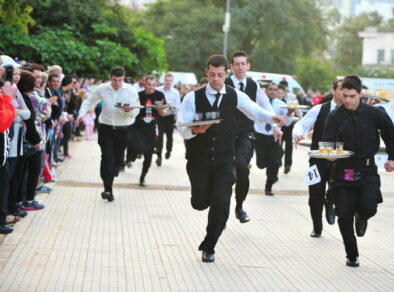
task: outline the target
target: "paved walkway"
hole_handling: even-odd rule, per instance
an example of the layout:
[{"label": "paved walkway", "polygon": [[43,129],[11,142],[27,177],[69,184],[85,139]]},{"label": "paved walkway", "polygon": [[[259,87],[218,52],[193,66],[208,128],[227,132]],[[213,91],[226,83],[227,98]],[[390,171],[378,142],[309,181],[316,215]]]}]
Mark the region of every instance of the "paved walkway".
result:
[{"label": "paved walkway", "polygon": [[28,217],[16,225],[14,233],[6,237],[0,245],[0,291],[282,291],[286,290],[297,291],[352,291],[394,291],[394,185],[393,174],[383,174],[382,179],[385,202],[379,206],[379,213],[370,221],[366,237],[359,240],[361,266],[357,269],[345,267],[345,253],[337,225],[331,226],[325,224],[322,239],[310,239],[311,223],[307,203],[306,188],[303,184],[302,173],[307,164],[306,149],[302,147],[295,152],[294,167],[288,175],[281,174],[280,181],[274,188],[275,197],[262,196],[265,174],[253,166],[251,174],[251,194],[248,198],[245,207],[252,219],[248,224],[241,224],[235,219],[233,209],[226,229],[220,239],[216,249],[216,262],[212,264],[201,263],[201,253],[196,249],[205,234],[207,212],[194,211],[190,205],[190,190],[185,168],[183,143],[177,135],[175,150],[170,160],[164,160],[162,168],[153,165],[147,177],[148,188],[140,188],[137,184],[141,168],[141,160],[117,178],[114,191],[115,201],[111,203],[102,200],[100,196],[102,188],[98,170],[100,153],[96,140],[71,143],[71,148],[74,158],[62,164],[59,180],[51,194],[38,196],[45,202],[46,207],[43,211],[30,212]]}]

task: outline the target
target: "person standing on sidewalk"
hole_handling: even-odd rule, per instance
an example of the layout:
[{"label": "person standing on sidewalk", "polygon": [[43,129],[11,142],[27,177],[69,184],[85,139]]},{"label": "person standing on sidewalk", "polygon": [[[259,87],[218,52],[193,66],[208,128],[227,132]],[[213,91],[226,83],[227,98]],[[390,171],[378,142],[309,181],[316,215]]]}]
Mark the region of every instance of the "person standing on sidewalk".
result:
[{"label": "person standing on sidewalk", "polygon": [[224,84],[227,73],[228,65],[226,57],[219,55],[213,55],[208,58],[208,62],[205,71],[208,77],[208,85],[187,94],[183,100],[177,118],[177,123],[189,123],[195,120],[197,114],[219,111],[222,121],[218,124],[178,128],[181,135],[186,141],[186,154],[187,164],[186,168],[191,184],[191,204],[194,209],[201,210],[209,208],[208,218],[207,233],[199,248],[202,252],[202,262],[211,262],[215,260],[214,249],[228,219],[232,189],[235,179],[234,157],[235,153],[234,144],[236,123],[235,119],[237,108],[251,119],[258,121],[274,123],[284,123],[284,117],[276,115],[260,107],[249,98],[245,93]]},{"label": "person standing on sidewalk", "polygon": [[173,84],[174,78],[172,74],[169,73],[165,75],[164,85],[157,88],[157,90],[163,93],[165,97],[166,103],[171,106],[164,115],[163,117],[159,116],[157,122],[158,122],[159,134],[157,142],[157,148],[156,150],[158,157],[155,163],[159,166],[161,166],[162,160],[162,154],[164,133],[166,136],[166,149],[165,158],[169,160],[173,145],[173,134],[174,126],[176,119],[176,114],[180,106],[181,101],[180,94],[178,90],[172,86]]},{"label": "person standing on sidewalk", "polygon": [[379,149],[380,135],[385,143],[388,159],[385,164],[386,170],[390,172],[390,166],[394,161],[394,125],[388,114],[383,110],[360,101],[362,84],[360,78],[354,75],[344,77],[342,84],[342,97],[344,105],[333,111],[328,115],[323,136],[324,140],[330,142],[343,142],[345,150],[353,151],[354,155],[348,158],[335,160],[330,181],[330,185],[336,213],[338,217],[338,223],[345,247],[347,260],[346,265],[352,267],[359,267],[357,240],[354,234],[353,224],[355,220],[356,236],[363,237],[366,231],[368,220],[377,213],[377,207],[383,200],[380,188],[381,184],[374,158]]},{"label": "person standing on sidewalk", "polygon": [[[310,236],[316,238],[322,237],[321,236],[323,226],[322,219],[323,206],[325,206],[325,214],[327,222],[331,225],[335,223],[335,214],[330,196],[330,189],[326,191],[326,185],[329,181],[332,165],[330,161],[322,159],[310,158],[309,161],[310,166],[316,165],[318,171],[322,180],[319,183],[309,186],[309,202],[310,212],[313,223],[313,230]],[[341,92],[341,86],[342,80],[338,80],[332,83],[332,90],[333,100],[315,106],[300,120],[294,125],[292,138],[295,145],[298,145],[305,137],[310,130],[313,129],[313,134],[312,139],[311,150],[319,150],[318,143],[323,141],[323,133],[324,127],[328,114],[337,107],[342,105]]]},{"label": "person standing on sidewalk", "polygon": [[101,149],[102,154],[101,159],[100,173],[104,186],[104,191],[100,194],[104,200],[113,201],[114,199],[112,186],[114,178],[119,175],[119,169],[123,166],[125,149],[127,144],[127,137],[128,127],[135,122],[135,117],[139,114],[139,109],[121,108],[114,107],[118,103],[127,104],[130,106],[140,106],[139,98],[135,89],[124,82],[125,74],[123,67],[115,67],[111,69],[110,76],[111,81],[100,85],[89,98],[84,101],[81,107],[77,123],[81,122],[93,105],[100,101],[103,101],[102,111],[99,117],[98,134],[98,143]]},{"label": "person standing on sidewalk", "polygon": [[[235,157],[236,179],[235,192],[236,202],[235,213],[236,217],[242,224],[250,221],[249,216],[243,208],[243,202],[245,201],[249,188],[249,165],[253,155],[253,148],[252,144],[254,128],[254,123],[244,114],[240,110],[236,110],[236,116],[235,139]],[[237,89],[247,94],[252,101],[256,102],[266,109],[274,114],[275,113],[265,93],[252,78],[246,76],[251,64],[250,64],[248,55],[242,51],[237,51],[232,54],[230,66],[234,75],[225,79],[225,84]]]}]

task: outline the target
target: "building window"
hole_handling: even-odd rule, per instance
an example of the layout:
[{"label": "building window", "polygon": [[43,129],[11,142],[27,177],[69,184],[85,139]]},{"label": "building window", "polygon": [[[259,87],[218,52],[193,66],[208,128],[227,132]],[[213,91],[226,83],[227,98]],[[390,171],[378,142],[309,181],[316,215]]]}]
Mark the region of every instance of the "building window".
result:
[{"label": "building window", "polygon": [[378,50],[377,60],[377,64],[380,64],[384,62],[385,56],[385,51],[381,49]]}]

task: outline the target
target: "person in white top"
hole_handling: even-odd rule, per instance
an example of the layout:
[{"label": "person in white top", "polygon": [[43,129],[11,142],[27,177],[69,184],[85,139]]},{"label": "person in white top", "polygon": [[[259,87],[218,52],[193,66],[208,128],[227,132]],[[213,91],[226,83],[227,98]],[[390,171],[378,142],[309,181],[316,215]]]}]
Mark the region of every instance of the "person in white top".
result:
[{"label": "person in white top", "polygon": [[145,90],[145,86],[146,80],[147,75],[146,74],[142,74],[138,80],[138,82],[137,82],[133,85],[137,92],[140,92]]},{"label": "person in white top", "polygon": [[[275,139],[275,130],[269,123],[259,122],[255,122],[254,127],[256,134],[255,146],[256,160],[256,164],[258,168],[262,169],[266,168],[266,173],[267,177],[265,187],[265,195],[269,196],[273,196],[272,187],[278,180],[278,172],[281,165],[281,160],[283,152],[280,142]],[[265,91],[276,114],[280,115],[287,116],[288,110],[285,108],[286,104],[277,98],[278,87],[276,83],[270,82],[267,86]],[[292,121],[289,118],[286,125]]]},{"label": "person in white top", "polygon": [[[250,221],[250,219],[247,213],[243,208],[243,203],[245,200],[249,190],[249,182],[250,164],[253,154],[253,148],[252,144],[253,140],[254,125],[253,121],[248,118],[241,112],[237,110],[236,119],[235,144],[235,163],[236,173],[235,196],[236,201],[235,214],[236,218],[242,223],[246,223]],[[230,65],[233,73],[232,77],[227,77],[225,83],[247,94],[250,99],[254,101],[267,110],[275,114],[275,112],[271,105],[267,96],[257,83],[252,78],[247,77],[247,73],[251,66],[248,55],[243,51],[237,51],[232,54]]]},{"label": "person in white top", "polygon": [[[87,113],[91,107],[95,105],[98,101],[103,101],[102,111],[99,117],[98,136],[98,143],[100,146],[102,154],[100,170],[100,174],[104,185],[104,190],[101,195],[104,200],[113,201],[114,197],[112,191],[113,179],[119,174],[119,170],[123,167],[124,159],[124,154],[127,143],[127,135],[129,126],[134,123],[135,119],[139,112],[139,106],[140,106],[138,94],[135,89],[131,85],[124,83],[125,73],[123,67],[113,67],[110,75],[111,81],[100,85],[89,98],[85,100],[81,106],[77,123],[78,124]],[[138,107],[133,109],[133,106]]]},{"label": "person in white top", "polygon": [[[322,218],[323,206],[325,206],[325,211],[326,219],[329,224],[335,224],[335,214],[332,201],[330,198],[330,190],[326,190],[326,186],[329,180],[332,167],[332,163],[324,159],[310,158],[309,160],[310,166],[316,165],[321,178],[319,183],[309,186],[309,202],[310,212],[313,223],[313,230],[310,237],[319,238],[321,235],[323,227]],[[309,132],[313,129],[312,141],[311,146],[311,150],[318,150],[318,142],[323,142],[323,132],[326,120],[330,112],[342,104],[341,85],[343,80],[338,80],[333,82],[331,92],[333,96],[332,100],[325,103],[316,105],[300,120],[296,123],[293,129],[293,140],[296,146],[302,141]]]},{"label": "person in white top", "polygon": [[[284,117],[276,115],[260,107],[249,98],[245,93],[224,84],[228,67],[227,59],[221,55],[214,55],[209,57],[207,66],[205,71],[208,77],[208,85],[187,94],[184,98],[177,116],[177,124],[188,123],[178,128],[181,135],[186,141],[186,159],[188,160],[186,168],[191,184],[191,204],[194,209],[203,210],[210,208],[208,215],[207,235],[198,248],[202,251],[202,262],[211,262],[215,260],[214,249],[228,219],[232,189],[235,179],[234,153],[235,125],[235,115],[237,110],[241,111],[252,120],[273,123],[284,123]],[[207,120],[217,119],[217,113],[221,119],[220,123],[195,126],[186,126],[190,123],[205,116]]]},{"label": "person in white top", "polygon": [[157,88],[157,90],[162,92],[165,97],[166,103],[170,105],[171,107],[167,109],[166,113],[162,116],[158,116],[158,120],[159,136],[157,140],[156,148],[156,152],[158,156],[156,162],[159,167],[162,159],[163,137],[165,133],[166,137],[166,151],[165,158],[169,160],[173,146],[173,132],[174,126],[176,119],[176,114],[179,108],[181,103],[180,94],[178,90],[173,87],[174,76],[169,73],[165,75],[164,85]]}]

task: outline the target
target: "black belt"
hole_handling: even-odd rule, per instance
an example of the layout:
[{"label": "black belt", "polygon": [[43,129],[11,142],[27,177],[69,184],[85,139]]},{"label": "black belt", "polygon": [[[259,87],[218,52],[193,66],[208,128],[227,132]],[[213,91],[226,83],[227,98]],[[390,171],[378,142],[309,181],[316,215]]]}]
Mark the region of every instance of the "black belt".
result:
[{"label": "black belt", "polygon": [[119,129],[123,129],[125,130],[129,128],[129,126],[116,126],[104,124],[98,124],[103,127],[108,128],[115,130]]}]

